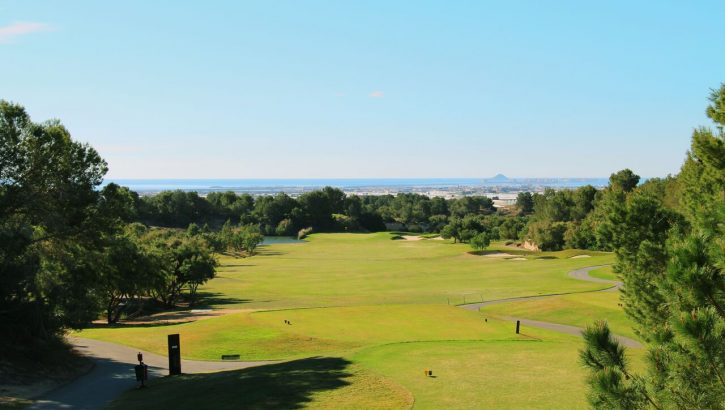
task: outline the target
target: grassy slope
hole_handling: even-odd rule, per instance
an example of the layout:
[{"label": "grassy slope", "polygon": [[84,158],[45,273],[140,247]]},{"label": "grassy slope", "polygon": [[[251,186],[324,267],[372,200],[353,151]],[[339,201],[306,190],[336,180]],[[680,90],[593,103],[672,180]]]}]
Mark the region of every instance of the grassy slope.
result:
[{"label": "grassy slope", "polygon": [[[528,260],[518,261],[470,255],[468,246],[436,241],[391,241],[388,234],[315,234],[307,244],[277,244],[263,248],[260,255],[249,259],[223,258],[219,276],[205,287],[211,306],[277,310],[241,313],[182,325],[87,329],[79,335],[118,342],[163,353],[166,333],[181,332],[183,355],[188,358],[216,359],[223,353],[240,353],[243,359],[298,358],[316,356],[322,362],[295,360],[286,371],[283,364],[223,373],[161,380],[144,394],[150,406],[163,407],[165,396],[184,397],[181,408],[192,408],[210,396],[199,393],[213,388],[216,408],[244,405],[250,408],[269,406],[331,408],[406,408],[415,396],[416,408],[460,408],[501,407],[584,407],[582,373],[575,354],[581,343],[579,338],[527,330],[528,335],[514,335],[511,323],[490,319],[485,323],[480,314],[446,305],[463,302],[464,293],[469,301],[525,295],[598,289],[601,285],[568,279],[566,273],[575,268],[612,262],[612,255],[590,253],[592,258],[568,259],[579,251],[534,255],[501,247],[502,251],[524,255]],[[131,390],[116,403],[117,407],[138,407],[142,396]],[[587,315],[599,315],[611,306],[606,302],[590,306]],[[433,368],[437,378],[422,377],[423,368]],[[321,385],[306,380],[308,373],[323,381]]]},{"label": "grassy slope", "polygon": [[519,302],[494,305],[486,307],[481,310],[484,314],[511,316],[571,325],[583,328],[597,319],[607,320],[611,328],[615,333],[632,338],[638,339],[632,330],[632,324],[626,316],[619,305],[619,292],[602,292],[600,293],[578,294],[567,295],[550,298]]}]

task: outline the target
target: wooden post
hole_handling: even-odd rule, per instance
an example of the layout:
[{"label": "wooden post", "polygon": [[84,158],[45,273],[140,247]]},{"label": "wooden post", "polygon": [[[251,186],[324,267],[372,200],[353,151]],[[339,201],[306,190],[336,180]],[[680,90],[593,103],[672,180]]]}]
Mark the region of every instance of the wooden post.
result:
[{"label": "wooden post", "polygon": [[516,334],[519,334],[520,332],[520,320],[517,320],[516,323]]}]

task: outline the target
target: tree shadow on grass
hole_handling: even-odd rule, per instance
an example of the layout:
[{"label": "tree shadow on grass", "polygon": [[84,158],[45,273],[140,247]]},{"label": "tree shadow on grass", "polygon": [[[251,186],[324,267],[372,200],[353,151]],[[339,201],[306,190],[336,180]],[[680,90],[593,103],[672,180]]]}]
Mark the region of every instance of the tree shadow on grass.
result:
[{"label": "tree shadow on grass", "polygon": [[351,383],[344,379],[352,375],[346,370],[351,362],[341,358],[321,357],[298,360],[238,370],[214,373],[187,375],[176,377],[168,377],[152,383],[149,389],[129,391],[111,405],[111,409],[158,409],[162,408],[191,409],[213,408],[219,409],[300,409],[310,402],[314,393],[341,388]]},{"label": "tree shadow on grass", "polygon": [[228,305],[249,303],[251,301],[248,299],[243,299],[232,297],[222,293],[216,292],[197,292],[197,302],[194,304],[193,309],[203,309],[208,308],[211,306]]}]

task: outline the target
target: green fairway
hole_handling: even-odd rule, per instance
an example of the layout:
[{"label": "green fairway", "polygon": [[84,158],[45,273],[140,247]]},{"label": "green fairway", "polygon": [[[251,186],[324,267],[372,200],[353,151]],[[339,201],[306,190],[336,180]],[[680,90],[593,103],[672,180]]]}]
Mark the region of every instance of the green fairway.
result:
[{"label": "green fairway", "polygon": [[[469,246],[433,239],[412,241],[391,239],[391,233],[371,234],[315,234],[307,242],[264,245],[256,257],[240,259],[222,255],[218,276],[200,290],[207,307],[245,309],[238,313],[177,325],[100,327],[79,331],[79,336],[115,342],[162,354],[166,353],[166,334],[181,333],[183,358],[218,360],[222,354],[239,354],[242,360],[280,359],[293,361],[269,366],[208,375],[194,375],[156,381],[146,403],[137,392],[128,392],[113,407],[153,408],[165,405],[166,394],[189,396],[181,408],[194,408],[204,396],[199,392],[214,388],[218,408],[248,407],[385,408],[457,408],[551,407],[575,408],[586,407],[583,373],[577,360],[580,338],[530,328],[516,336],[513,323],[496,319],[497,313],[582,326],[593,318],[607,318],[616,332],[631,335],[614,293],[588,293],[492,306],[480,313],[462,309],[454,305],[510,297],[597,290],[609,286],[570,278],[566,273],[580,267],[612,263],[612,254],[570,250],[534,253],[494,243],[486,252],[471,254]],[[434,378],[422,376],[425,368],[434,370]],[[590,257],[571,258],[584,253]]]},{"label": "green fairway", "polygon": [[[392,342],[428,340],[470,340],[516,338],[509,323],[496,321],[484,322],[480,314],[447,305],[396,305],[287,310],[251,313],[241,313],[179,325],[139,327],[86,329],[79,336],[126,344],[137,348],[162,354],[166,352],[166,334],[179,333],[183,342],[182,356],[191,359],[218,360],[222,354],[241,354],[241,360],[286,359],[338,352],[368,345]],[[283,320],[289,320],[292,324],[286,325]]]},{"label": "green fairway", "polygon": [[638,339],[632,329],[632,325],[620,306],[619,292],[600,292],[596,293],[574,294],[534,300],[498,304],[483,308],[481,312],[486,314],[518,317],[583,327],[598,319],[607,320],[613,332],[630,338]]},{"label": "green fairway", "polygon": [[[528,260],[516,260],[469,254],[470,248],[467,244],[451,244],[440,240],[392,241],[389,233],[373,234],[313,234],[306,243],[268,245],[263,247],[257,257],[240,259],[223,256],[217,278],[199,290],[213,307],[234,307],[264,309],[385,304],[458,304],[467,302],[527,295],[598,289],[605,287],[600,284],[578,281],[567,277],[566,272],[580,267],[611,263],[613,255],[576,251],[568,251],[536,254],[503,248],[502,252],[530,255]],[[592,254],[590,258],[570,259],[570,257],[582,253]]]},{"label": "green fairway", "polygon": [[613,271],[613,266],[606,266],[596,269],[589,272],[589,275],[592,277],[614,281],[618,281],[619,279]]}]

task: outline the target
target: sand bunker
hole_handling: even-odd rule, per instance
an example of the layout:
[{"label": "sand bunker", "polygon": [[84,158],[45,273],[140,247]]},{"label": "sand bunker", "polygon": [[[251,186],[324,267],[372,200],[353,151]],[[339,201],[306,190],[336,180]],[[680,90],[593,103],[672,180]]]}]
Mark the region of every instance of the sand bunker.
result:
[{"label": "sand bunker", "polygon": [[514,257],[516,258],[512,258],[509,260],[524,261],[528,259],[521,257]]},{"label": "sand bunker", "polygon": [[424,238],[421,238],[423,237],[412,235],[402,235],[401,238],[405,240],[412,241],[418,241]]},{"label": "sand bunker", "polygon": [[483,255],[483,256],[491,258],[506,258],[512,257],[516,256],[508,253],[501,252],[497,252],[495,253],[491,253]]},{"label": "sand bunker", "polygon": [[578,255],[571,257],[571,259],[586,258],[592,257],[589,255],[582,254],[584,255]]}]

